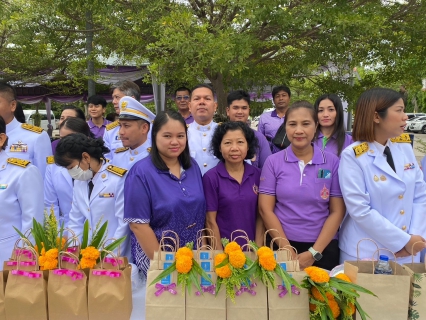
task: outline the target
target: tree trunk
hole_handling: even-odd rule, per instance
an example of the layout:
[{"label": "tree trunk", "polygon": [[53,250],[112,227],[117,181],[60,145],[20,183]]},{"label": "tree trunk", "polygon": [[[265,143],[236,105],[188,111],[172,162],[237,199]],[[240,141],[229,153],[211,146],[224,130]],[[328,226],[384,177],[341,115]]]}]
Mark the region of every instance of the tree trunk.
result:
[{"label": "tree trunk", "polygon": [[[90,58],[89,58],[87,62],[87,74],[89,78],[88,81],[88,97],[89,97],[96,94],[95,83],[93,79],[95,71],[94,68],[94,61]],[[86,57],[90,57],[93,48],[93,40],[94,32],[92,31],[88,31],[86,35]],[[86,11],[86,30],[93,30],[92,16],[92,12],[90,10]],[[85,106],[85,110],[87,116],[88,113],[87,106]]]},{"label": "tree trunk", "polygon": [[214,77],[208,77],[211,82],[216,93],[218,106],[217,113],[218,113],[222,115],[226,115],[227,99],[227,92],[225,91],[225,87],[223,81],[223,75],[219,72],[214,75]]}]

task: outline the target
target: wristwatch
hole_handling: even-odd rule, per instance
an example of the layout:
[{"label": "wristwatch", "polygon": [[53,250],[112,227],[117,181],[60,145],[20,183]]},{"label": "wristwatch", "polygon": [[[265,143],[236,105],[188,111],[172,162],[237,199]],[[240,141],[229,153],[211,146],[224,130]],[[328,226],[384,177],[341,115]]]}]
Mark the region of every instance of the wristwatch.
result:
[{"label": "wristwatch", "polygon": [[317,261],[321,260],[323,256],[320,252],[316,251],[313,247],[311,247],[307,250],[313,255],[313,258]]}]

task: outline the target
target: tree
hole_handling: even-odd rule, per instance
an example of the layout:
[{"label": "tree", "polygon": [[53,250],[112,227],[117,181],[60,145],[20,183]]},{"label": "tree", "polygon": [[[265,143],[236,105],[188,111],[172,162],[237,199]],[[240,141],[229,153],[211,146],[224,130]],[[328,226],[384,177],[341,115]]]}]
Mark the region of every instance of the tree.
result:
[{"label": "tree", "polygon": [[[353,57],[352,65],[366,64],[375,65],[394,63],[401,53],[400,48],[410,43],[410,28],[416,28],[411,18],[426,11],[421,1],[398,2],[367,0],[330,0],[326,1],[302,0],[280,0],[276,1],[260,0],[196,0],[178,1],[156,0],[141,0],[136,2],[126,1],[121,2],[125,10],[111,18],[118,27],[114,33],[116,40],[104,45],[112,52],[116,52],[128,57],[149,58],[150,69],[160,80],[177,85],[183,83],[192,84],[209,79],[216,90],[220,110],[223,114],[226,103],[226,91],[233,88],[253,89],[276,84],[289,83],[292,78],[302,78],[317,73],[319,67],[327,65],[331,62],[347,73],[349,54]],[[349,80],[338,77],[331,82],[338,81],[345,92],[350,90]]]}]

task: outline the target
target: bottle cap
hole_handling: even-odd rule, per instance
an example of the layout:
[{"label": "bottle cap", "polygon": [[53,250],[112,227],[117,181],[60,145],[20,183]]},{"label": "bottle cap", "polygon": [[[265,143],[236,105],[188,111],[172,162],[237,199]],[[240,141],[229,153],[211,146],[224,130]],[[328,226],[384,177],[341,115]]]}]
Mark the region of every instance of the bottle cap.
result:
[{"label": "bottle cap", "polygon": [[379,259],[384,261],[388,261],[389,260],[388,256],[384,255],[380,255]]}]

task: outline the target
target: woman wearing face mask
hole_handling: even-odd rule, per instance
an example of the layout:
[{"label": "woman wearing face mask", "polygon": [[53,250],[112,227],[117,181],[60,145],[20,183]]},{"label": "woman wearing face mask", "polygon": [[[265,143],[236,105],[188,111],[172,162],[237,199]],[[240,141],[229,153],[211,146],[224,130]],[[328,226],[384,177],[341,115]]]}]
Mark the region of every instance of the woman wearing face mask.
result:
[{"label": "woman wearing face mask", "polygon": [[35,218],[38,222],[43,222],[43,205],[42,201],[43,195],[43,184],[42,177],[38,169],[28,161],[11,157],[4,151],[7,145],[6,125],[4,120],[0,115],[0,203],[1,207],[0,214],[0,265],[3,266],[3,262],[10,258],[14,245],[19,236],[16,232],[13,227],[17,227],[22,233],[32,227],[32,219]]},{"label": "woman wearing face mask", "polygon": [[[44,183],[44,204],[46,211],[53,207],[57,220],[64,223],[64,227],[68,227],[69,213],[71,209],[72,202],[73,188],[74,181],[68,173],[66,168],[55,165],[54,156],[47,157],[47,164]],[[87,136],[93,137],[89,127],[85,120],[75,117],[69,117],[62,122],[59,130],[61,138],[73,133],[82,133]]]},{"label": "woman wearing face mask", "polygon": [[[123,220],[124,200],[123,189],[127,170],[108,164],[104,158],[104,154],[109,152],[101,138],[94,139],[80,133],[73,133],[62,138],[57,147],[54,159],[56,164],[67,169],[70,176],[74,179],[73,198],[71,210],[69,214],[69,220],[68,227],[78,235],[82,235],[84,222],[88,220],[92,230],[101,218],[103,222],[108,221],[108,231],[107,238],[119,238],[128,235],[129,231],[128,225]],[[127,241],[121,247],[122,254],[128,255]]]},{"label": "woman wearing face mask", "polygon": [[324,94],[317,99],[314,105],[318,118],[318,122],[319,124],[313,142],[323,150],[334,154],[340,157],[341,152],[349,145],[353,142],[352,137],[345,132],[343,107],[341,99],[336,94]]}]

